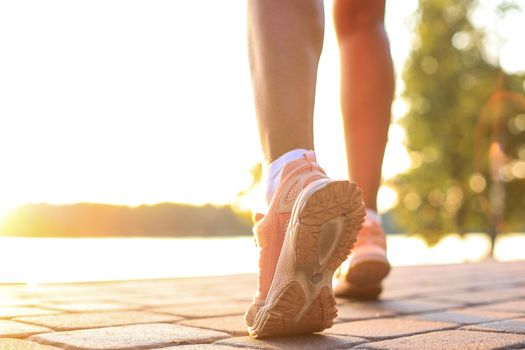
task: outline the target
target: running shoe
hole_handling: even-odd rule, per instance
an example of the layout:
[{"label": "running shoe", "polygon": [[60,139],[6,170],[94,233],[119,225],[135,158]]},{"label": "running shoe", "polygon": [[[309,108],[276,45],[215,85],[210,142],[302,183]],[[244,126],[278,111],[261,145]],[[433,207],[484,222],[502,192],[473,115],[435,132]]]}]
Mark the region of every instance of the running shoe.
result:
[{"label": "running shoe", "polygon": [[366,219],[359,234],[351,256],[343,264],[339,270],[336,285],[334,289],[336,297],[359,299],[373,299],[378,298],[382,291],[382,287],[381,282],[388,274],[391,268],[386,256],[386,241],[385,234],[378,221]]},{"label": "running shoe", "polygon": [[316,180],[328,178],[322,168],[317,163],[314,151],[307,151],[302,158],[287,163],[280,174],[280,181],[270,204],[266,215],[256,213],[253,218],[254,224],[253,230],[259,250],[259,265],[258,286],[252,303],[245,314],[246,324],[251,327],[258,311],[264,303],[272,281],[294,203],[300,192],[305,186]]},{"label": "running shoe", "polygon": [[247,312],[246,317],[250,336],[257,338],[318,332],[330,327],[337,315],[332,287],[332,279],[334,272],[347,257],[355,241],[364,219],[365,211],[360,188],[350,181],[337,181],[329,179],[316,162],[313,152],[307,152],[303,158],[287,165],[283,171],[280,184],[270,205],[270,210],[266,216],[260,217],[254,229],[261,250],[259,288],[254,302]]}]

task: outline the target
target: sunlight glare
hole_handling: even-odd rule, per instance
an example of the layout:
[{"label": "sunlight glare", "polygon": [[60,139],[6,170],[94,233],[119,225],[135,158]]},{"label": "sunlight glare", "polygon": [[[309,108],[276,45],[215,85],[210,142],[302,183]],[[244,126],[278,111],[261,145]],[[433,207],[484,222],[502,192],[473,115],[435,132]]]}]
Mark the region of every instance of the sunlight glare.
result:
[{"label": "sunlight glare", "polygon": [[7,204],[0,203],[0,228],[2,225],[12,212],[13,212],[14,208],[11,206],[5,205]]},{"label": "sunlight glare", "polygon": [[[487,236],[479,233],[468,233],[462,237],[457,234],[448,234],[440,241],[436,245],[429,247],[418,236],[400,235],[388,235],[387,240],[389,248],[388,253],[389,260],[395,265],[439,264],[443,264],[473,262],[479,261],[487,257],[489,250],[489,240]],[[521,256],[525,257],[522,251]]]},{"label": "sunlight glare", "polygon": [[[0,92],[4,102],[0,106],[0,148],[10,151],[2,154],[2,167],[14,170],[0,174],[0,201],[10,207],[21,204],[44,202],[55,204],[86,202],[134,205],[170,202],[227,204],[234,202],[248,169],[262,158],[257,132],[247,57],[246,36],[246,4],[211,1],[179,3],[163,0],[153,3],[141,1],[92,1],[89,5],[61,0],[45,3],[34,0],[0,3],[0,33],[13,33],[17,35],[0,35],[0,45],[8,55],[0,55]],[[347,170],[339,104],[339,75],[338,52],[333,26],[327,21],[326,39],[319,73],[316,106],[316,147],[326,171],[335,178],[347,177]],[[417,0],[387,6],[386,17],[396,71],[400,72],[409,51],[412,32],[403,21],[417,9]],[[397,152],[403,147],[391,139],[385,161],[388,178],[396,172]],[[327,0],[325,8],[330,9],[333,3]],[[399,75],[398,86],[403,86]]]},{"label": "sunlight glare", "polygon": [[[257,269],[257,249],[254,244],[253,237],[246,237],[173,239],[147,238],[104,238],[101,245],[101,239],[21,238],[0,237],[0,267],[0,283],[24,282],[30,287],[46,282],[61,282],[115,280],[234,274],[239,273],[255,273]],[[489,242],[487,236],[474,233],[465,235],[463,239],[458,234],[448,235],[435,246],[429,247],[419,237],[402,234],[387,234],[388,256],[393,266],[399,266],[429,264],[444,264],[480,261],[487,257]],[[522,248],[525,243],[525,235],[502,235],[496,245],[496,260],[503,261],[525,259],[525,252]],[[208,257],[204,262],[198,258],[202,255]],[[202,254],[195,255],[196,250]]]},{"label": "sunlight glare", "polygon": [[497,238],[497,242],[494,253],[496,259],[503,261],[521,260],[525,259],[525,236],[521,233],[509,233]]},{"label": "sunlight glare", "polygon": [[383,185],[379,188],[377,201],[378,209],[378,213],[384,213],[396,206],[399,200],[398,194],[395,190],[390,187],[386,185]]},{"label": "sunlight glare", "polygon": [[384,179],[390,179],[400,173],[404,172],[410,168],[411,164],[411,159],[403,143],[405,139],[405,130],[398,124],[395,123],[391,125],[388,135],[388,142],[386,147],[384,160],[382,168],[382,174]]}]

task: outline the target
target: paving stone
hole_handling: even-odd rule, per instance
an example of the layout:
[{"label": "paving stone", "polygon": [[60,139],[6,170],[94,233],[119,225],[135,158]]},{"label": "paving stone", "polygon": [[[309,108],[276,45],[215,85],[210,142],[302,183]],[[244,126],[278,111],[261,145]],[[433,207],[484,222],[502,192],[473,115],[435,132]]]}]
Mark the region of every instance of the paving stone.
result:
[{"label": "paving stone", "polygon": [[89,292],[84,293],[80,290],[77,295],[74,294],[70,295],[66,294],[62,294],[59,292],[54,293],[51,295],[46,295],[36,294],[41,299],[42,303],[84,303],[97,302],[102,300],[107,301],[117,301],[121,296],[117,295],[89,295]]},{"label": "paving stone", "polygon": [[8,297],[4,297],[0,296],[0,307],[28,306],[32,306],[37,305],[40,303],[40,299],[30,298],[24,298]]},{"label": "paving stone", "polygon": [[8,285],[2,285],[2,289],[0,291],[0,299],[7,298],[13,298],[26,297],[21,291],[19,286],[15,287]]},{"label": "paving stone", "polygon": [[497,349],[508,348],[521,345],[525,345],[525,336],[512,334],[503,336],[497,333],[483,332],[454,330],[450,331],[442,331],[410,336],[360,345],[355,349],[371,349],[408,350],[418,350],[422,349],[429,350],[474,350]]},{"label": "paving stone", "polygon": [[449,293],[438,296],[434,296],[431,298],[441,300],[461,303],[467,305],[471,305],[491,303],[513,299],[523,296],[522,291],[513,289],[494,289],[496,290],[491,290],[471,291],[463,293]]},{"label": "paving stone", "polygon": [[42,304],[44,307],[63,311],[74,312],[104,311],[115,310],[126,310],[135,309],[138,307],[120,303],[112,302],[98,301],[100,302],[84,302],[62,303],[44,303]]},{"label": "paving stone", "polygon": [[246,311],[249,305],[249,302],[233,301],[224,301],[224,302],[209,304],[210,303],[205,303],[169,306],[158,308],[152,308],[152,310],[186,317],[194,318],[218,316],[229,315],[241,315]]},{"label": "paving stone", "polygon": [[505,311],[509,312],[525,314],[525,299],[521,299],[519,300],[497,303],[486,305],[476,307],[476,308],[488,310],[499,311]]},{"label": "paving stone", "polygon": [[442,310],[460,306],[460,305],[456,303],[446,302],[442,302],[434,301],[426,299],[413,299],[409,300],[393,300],[379,301],[378,306],[386,310],[399,314],[408,314]]},{"label": "paving stone", "polygon": [[381,302],[350,302],[337,305],[338,315],[337,321],[344,321],[366,319],[383,317],[395,315],[395,311],[385,308]]},{"label": "paving stone", "polygon": [[87,285],[69,286],[65,285],[57,287],[48,288],[37,290],[29,294],[34,297],[37,297],[44,302],[85,302],[105,300],[106,301],[113,301],[114,298],[118,298],[124,295],[115,290],[109,290],[109,289],[101,291],[95,286],[85,284]]},{"label": "paving stone", "polygon": [[41,308],[33,307],[0,307],[0,319],[12,318],[22,316],[42,315],[57,314],[61,312],[54,310],[49,310]]},{"label": "paving stone", "polygon": [[225,345],[209,344],[195,344],[191,345],[185,345],[163,348],[151,349],[154,350],[239,350],[239,347],[234,347]]},{"label": "paving stone", "polygon": [[125,297],[118,299],[122,302],[129,304],[152,307],[156,306],[175,305],[187,304],[212,303],[219,303],[230,300],[230,298],[226,296],[206,297],[199,296],[195,296],[188,292],[183,296],[174,296],[153,298],[149,297]]},{"label": "paving stone", "polygon": [[385,287],[387,288],[384,288],[380,296],[381,300],[398,299],[405,299],[414,297],[419,296],[422,294],[425,294],[425,290],[422,290],[414,287],[409,289],[399,289],[391,288]]},{"label": "paving stone", "polygon": [[18,321],[44,326],[57,330],[69,330],[89,328],[107,327],[112,326],[145,323],[172,322],[182,320],[179,316],[140,311],[121,311],[117,312],[106,312],[76,313],[46,316],[24,317],[14,319]]},{"label": "paving stone", "polygon": [[307,350],[330,349],[347,349],[363,343],[367,340],[354,337],[345,337],[323,334],[315,334],[311,335],[308,335],[292,337],[284,337],[264,339],[263,340],[253,339],[249,337],[240,337],[225,339],[214,344],[223,345],[230,345],[239,348],[248,348],[268,350]]},{"label": "paving stone", "polygon": [[[221,276],[214,277],[51,285],[41,285],[36,288],[21,286],[0,286],[0,318],[12,320],[0,321],[0,337],[27,338],[63,349],[181,349],[228,349],[249,348],[272,349],[348,349],[358,345],[364,349],[396,348],[413,349],[525,348],[525,262],[513,263],[490,263],[395,268],[386,281],[382,300],[373,302],[338,300],[339,317],[335,326],[322,334],[304,337],[255,340],[245,337],[231,337],[247,334],[242,316],[255,286],[255,275]],[[1,330],[7,330],[7,326],[22,332],[4,335]],[[35,336],[24,327],[35,327],[39,330]],[[54,328],[66,331],[52,333]],[[220,334],[217,339],[209,334]],[[39,323],[50,328],[37,327]],[[193,343],[197,345],[180,345]]]},{"label": "paving stone", "polygon": [[17,339],[0,339],[0,349],[5,350],[61,350],[55,347],[45,345],[41,345],[37,343],[29,341]]},{"label": "paving stone", "polygon": [[480,309],[461,308],[463,309],[458,309],[439,312],[426,313],[408,316],[409,318],[416,319],[421,319],[433,321],[451,322],[461,324],[471,324],[488,322],[498,320],[515,318],[519,317],[518,314],[506,312],[489,311]]},{"label": "paving stone", "polygon": [[375,319],[340,323],[336,324],[324,332],[339,335],[347,335],[371,339],[384,339],[409,335],[420,333],[457,327],[459,324],[422,320],[416,320],[405,318],[386,318],[382,319]]},{"label": "paving stone", "polygon": [[99,328],[75,331],[49,333],[33,336],[29,340],[48,345],[81,350],[101,350],[138,349],[161,347],[182,344],[208,343],[230,336],[221,332],[192,328],[179,325],[157,323],[159,324],[146,324]]},{"label": "paving stone", "polygon": [[17,322],[6,320],[0,320],[0,337],[10,337],[23,338],[27,337],[31,335],[52,331],[51,329],[43,327],[32,325],[25,324]]},{"label": "paving stone", "polygon": [[508,289],[519,288],[523,281],[525,281],[525,276],[515,276],[507,274],[505,269],[499,272],[496,272],[490,276],[490,279],[484,278],[482,281],[485,283],[473,284],[470,285],[470,289],[491,290],[497,289],[504,290]]},{"label": "paving stone", "polygon": [[475,325],[466,326],[461,329],[473,330],[488,331],[492,331],[510,333],[520,333],[525,334],[525,317],[520,319],[516,319],[497,321]]},{"label": "paving stone", "polygon": [[182,321],[177,324],[179,324],[201,328],[216,330],[225,332],[230,334],[239,336],[242,335],[248,335],[247,328],[244,319],[242,315],[235,315],[233,316],[225,316],[208,318],[196,319]]}]

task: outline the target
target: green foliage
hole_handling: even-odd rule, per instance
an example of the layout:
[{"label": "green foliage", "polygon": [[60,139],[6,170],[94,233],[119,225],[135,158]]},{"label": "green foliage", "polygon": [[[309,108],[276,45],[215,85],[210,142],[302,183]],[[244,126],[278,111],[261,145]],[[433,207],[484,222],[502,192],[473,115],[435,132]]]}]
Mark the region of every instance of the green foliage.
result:
[{"label": "green foliage", "polygon": [[[416,44],[405,68],[403,76],[406,86],[404,97],[410,108],[402,122],[407,134],[407,147],[413,163],[410,171],[395,178],[391,184],[398,191],[400,202],[392,211],[397,222],[409,232],[422,234],[428,243],[435,243],[445,234],[451,232],[490,231],[493,224],[494,200],[491,208],[491,189],[498,183],[502,184],[506,194],[503,203],[503,224],[496,229],[508,231],[523,229],[525,213],[525,132],[521,126],[525,121],[525,104],[518,93],[524,88],[524,76],[508,76],[484,59],[484,33],[469,22],[469,14],[476,5],[474,0],[421,0],[416,25]],[[488,153],[489,145],[496,142],[501,144],[505,154],[505,158],[494,179],[491,175]],[[505,9],[515,9],[507,0]]]}]

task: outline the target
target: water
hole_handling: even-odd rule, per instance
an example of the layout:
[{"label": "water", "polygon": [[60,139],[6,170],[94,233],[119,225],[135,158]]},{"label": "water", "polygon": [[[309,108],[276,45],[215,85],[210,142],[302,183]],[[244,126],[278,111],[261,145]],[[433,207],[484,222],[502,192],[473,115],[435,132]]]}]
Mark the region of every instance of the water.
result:
[{"label": "water", "polygon": [[[0,283],[22,282],[32,285],[45,282],[64,282],[164,278],[245,273],[254,273],[257,269],[257,250],[252,237],[212,238],[192,238],[188,239],[166,238],[23,238],[0,237]],[[489,252],[489,240],[481,234],[469,234],[463,239],[456,235],[448,235],[436,247],[428,248],[422,240],[402,235],[392,235],[388,236],[389,258],[393,266],[408,265],[472,262],[484,259]],[[506,235],[497,241],[495,259],[503,261],[525,259],[525,234]]]}]

